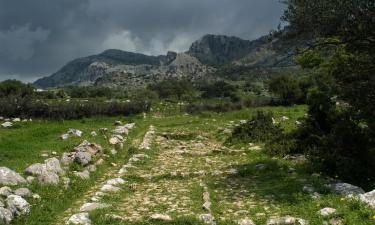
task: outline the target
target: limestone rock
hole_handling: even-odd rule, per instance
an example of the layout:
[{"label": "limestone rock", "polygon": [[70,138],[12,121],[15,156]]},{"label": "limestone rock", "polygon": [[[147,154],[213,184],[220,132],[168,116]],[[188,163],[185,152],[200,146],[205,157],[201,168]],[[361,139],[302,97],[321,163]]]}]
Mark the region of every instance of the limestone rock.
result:
[{"label": "limestone rock", "polygon": [[114,185],[105,184],[105,186],[104,184],[100,190],[103,192],[111,193],[115,193],[120,191],[122,190],[118,187],[112,186]]},{"label": "limestone rock", "polygon": [[10,224],[14,217],[13,218],[13,214],[10,210],[3,207],[0,207],[0,224]]},{"label": "limestone rock", "polygon": [[118,126],[112,131],[114,134],[127,135],[129,134],[129,131],[127,127],[125,126]]},{"label": "limestone rock", "polygon": [[0,196],[5,197],[7,197],[12,194],[12,189],[10,187],[4,186],[5,187],[1,187],[0,190]]},{"label": "limestone rock", "polygon": [[375,190],[372,191],[364,194],[360,194],[359,197],[360,201],[361,201],[367,204],[374,209],[375,209]]},{"label": "limestone rock", "polygon": [[106,184],[116,186],[116,185],[120,185],[126,183],[126,181],[124,179],[120,178],[113,178],[115,179],[108,180],[106,183]]},{"label": "limestone rock", "polygon": [[32,192],[27,188],[18,188],[20,189],[16,189],[14,192],[14,194],[22,197],[30,197],[32,196]]},{"label": "limestone rock", "polygon": [[0,185],[15,185],[22,184],[26,183],[26,181],[21,175],[10,169],[6,167],[0,167]]},{"label": "limestone rock", "polygon": [[57,174],[64,174],[64,172],[62,168],[61,169],[60,161],[56,158],[55,157],[47,159],[44,161],[46,166],[46,170]]},{"label": "limestone rock", "polygon": [[74,158],[74,153],[65,153],[67,152],[63,153],[60,159],[61,164],[65,166],[69,166],[72,162],[73,164]]},{"label": "limestone rock", "polygon": [[25,173],[27,175],[32,175],[34,176],[42,174],[46,169],[46,165],[44,164],[38,163],[34,163],[36,164],[33,164],[26,168]]},{"label": "limestone rock", "polygon": [[69,225],[69,224],[80,225],[91,225],[92,223],[89,217],[89,214],[87,213],[77,213],[79,214],[75,214],[70,217],[66,224]]},{"label": "limestone rock", "polygon": [[91,134],[92,137],[96,137],[97,135],[98,134],[94,131],[92,131]]},{"label": "limestone rock", "polygon": [[163,214],[154,214],[149,217],[153,220],[166,221],[171,221],[172,219],[169,215]]},{"label": "limestone rock", "polygon": [[93,211],[99,209],[107,208],[111,206],[107,204],[97,203],[85,203],[80,209],[81,212],[88,212]]},{"label": "limestone rock", "polygon": [[255,224],[251,219],[247,218],[243,219],[242,219],[238,221],[238,225],[255,225]]},{"label": "limestone rock", "polygon": [[212,225],[216,224],[215,219],[211,214],[201,214],[199,217],[200,220],[207,224],[212,224]]},{"label": "limestone rock", "polygon": [[94,143],[91,143],[86,140],[84,140],[80,145],[74,148],[74,151],[77,152],[85,152],[89,153],[93,156],[94,155],[98,155],[102,153],[102,148],[101,146]]},{"label": "limestone rock", "polygon": [[124,138],[120,135],[114,135],[109,139],[109,143],[112,145],[116,145],[120,144],[124,142]]},{"label": "limestone rock", "polygon": [[306,225],[307,223],[306,221],[302,219],[289,216],[284,216],[286,217],[271,218],[265,223],[268,225],[293,225],[297,224],[302,225]]},{"label": "limestone rock", "polygon": [[30,212],[30,208],[29,204],[25,199],[20,196],[15,195],[11,195],[7,197],[6,201],[8,208],[13,214],[18,215],[28,214]]},{"label": "limestone rock", "polygon": [[90,163],[92,160],[91,154],[88,152],[87,152],[80,151],[75,154],[74,161],[84,166]]},{"label": "limestone rock", "polygon": [[346,183],[335,183],[330,186],[332,191],[336,193],[336,194],[345,195],[347,196],[350,195],[364,194],[365,193],[363,189],[359,187]]},{"label": "limestone rock", "polygon": [[90,178],[90,172],[87,170],[85,170],[81,172],[75,172],[74,174],[78,177],[84,180],[86,180]]},{"label": "limestone rock", "polygon": [[42,185],[58,185],[59,181],[59,176],[55,173],[48,171],[43,171],[42,174],[38,175],[37,178],[38,182]]},{"label": "limestone rock", "polygon": [[13,123],[12,123],[8,121],[3,123],[0,125],[4,128],[9,128],[13,126]]},{"label": "limestone rock", "polygon": [[328,208],[324,208],[318,211],[318,214],[323,217],[327,217],[335,213],[336,211],[336,209],[327,207]]}]

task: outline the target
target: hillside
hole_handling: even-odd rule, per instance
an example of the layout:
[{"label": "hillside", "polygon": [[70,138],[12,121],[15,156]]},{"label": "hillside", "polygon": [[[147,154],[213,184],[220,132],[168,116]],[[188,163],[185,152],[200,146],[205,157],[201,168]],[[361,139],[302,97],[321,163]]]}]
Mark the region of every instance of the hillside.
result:
[{"label": "hillside", "polygon": [[168,52],[166,55],[152,56],[118,50],[108,50],[100,54],[77,59],[70,62],[63,67],[58,71],[50,76],[37,80],[34,85],[41,88],[50,88],[67,86],[72,85],[85,86],[89,86],[93,85],[111,87],[119,86],[130,87],[140,87],[152,83],[172,78],[180,79],[199,80],[213,74],[216,70],[224,65],[230,65],[232,70],[236,71],[238,67],[248,71],[262,69],[270,69],[290,67],[294,67],[293,58],[296,48],[304,45],[304,40],[291,40],[287,38],[265,36],[253,41],[244,40],[239,38],[220,35],[206,35],[199,40],[193,43],[187,52],[183,53]]}]

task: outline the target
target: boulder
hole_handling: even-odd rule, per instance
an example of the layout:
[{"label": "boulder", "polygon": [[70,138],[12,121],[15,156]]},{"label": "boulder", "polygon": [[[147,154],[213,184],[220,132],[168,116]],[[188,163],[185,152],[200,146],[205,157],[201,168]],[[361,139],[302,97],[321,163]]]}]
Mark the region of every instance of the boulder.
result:
[{"label": "boulder", "polygon": [[12,123],[8,121],[3,123],[0,125],[4,128],[9,128],[13,126],[13,123]]},{"label": "boulder", "polygon": [[255,224],[251,219],[245,218],[246,219],[242,219],[238,221],[238,225],[255,225]]},{"label": "boulder", "polygon": [[16,189],[14,192],[14,194],[22,197],[30,197],[32,196],[32,192],[27,188],[18,188],[20,189]]},{"label": "boulder", "polygon": [[265,223],[268,225],[295,225],[297,224],[302,225],[306,225],[307,223],[308,222],[302,219],[289,216],[286,216],[284,217],[271,218]]},{"label": "boulder", "polygon": [[56,158],[55,157],[47,159],[44,161],[46,166],[46,170],[54,173],[63,175],[64,174],[64,170],[61,168],[60,161]]},{"label": "boulder", "polygon": [[375,209],[375,190],[372,191],[364,194],[360,194],[359,197],[360,201],[361,201],[367,204],[374,209]]},{"label": "boulder", "polygon": [[0,196],[3,197],[7,197],[12,194],[12,189],[10,187],[4,186],[5,187],[1,187],[0,190]]},{"label": "boulder", "polygon": [[115,193],[120,191],[122,190],[118,187],[112,186],[114,185],[105,184],[105,186],[104,184],[100,190],[103,192],[110,193]]},{"label": "boulder", "polygon": [[13,215],[19,215],[28,214],[30,211],[30,206],[28,202],[23,198],[20,196],[15,195],[11,195],[7,197],[6,202],[7,205],[9,210],[11,211]]},{"label": "boulder", "polygon": [[87,213],[77,213],[79,214],[75,214],[70,217],[66,224],[83,225],[91,225],[92,223],[89,217],[89,214]]},{"label": "boulder", "polygon": [[89,165],[89,167],[88,165],[86,169],[90,172],[95,172],[97,169],[96,165]]},{"label": "boulder", "polygon": [[318,211],[318,214],[323,217],[327,217],[335,213],[336,211],[336,209],[327,207],[328,208],[324,208]]},{"label": "boulder", "polygon": [[74,151],[77,152],[86,152],[91,154],[89,155],[98,155],[102,153],[102,148],[101,146],[94,143],[91,143],[86,140],[84,140],[80,145],[74,148]]},{"label": "boulder", "polygon": [[97,135],[98,134],[94,131],[92,131],[91,134],[92,137],[96,137]]},{"label": "boulder", "polygon": [[71,136],[80,137],[82,136],[83,132],[79,130],[75,129],[69,129],[67,133],[68,134]]},{"label": "boulder", "polygon": [[99,209],[107,208],[111,206],[109,204],[97,203],[86,203],[80,208],[80,212],[88,212],[93,211]]},{"label": "boulder", "polygon": [[126,135],[128,135],[129,131],[128,128],[127,128],[124,126],[120,126],[116,127],[112,132],[115,134]]},{"label": "boulder", "polygon": [[109,139],[109,143],[112,145],[116,145],[121,144],[124,142],[124,138],[120,135],[114,135]]},{"label": "boulder", "polygon": [[28,184],[32,184],[34,182],[35,178],[36,177],[30,176],[29,175],[26,179],[26,180]]},{"label": "boulder", "polygon": [[10,169],[6,167],[0,167],[0,185],[14,185],[25,184],[26,182],[26,181],[21,175]]},{"label": "boulder", "polygon": [[21,122],[21,119],[19,118],[15,118],[11,121],[16,122]]},{"label": "boulder", "polygon": [[0,224],[10,224],[14,217],[13,218],[13,214],[10,210],[3,207],[0,207]]},{"label": "boulder", "polygon": [[154,214],[150,216],[150,219],[154,220],[165,221],[171,221],[172,219],[169,215],[163,214]]},{"label": "boulder", "polygon": [[84,166],[90,163],[92,160],[91,154],[88,152],[82,152],[80,151],[75,154],[75,156],[74,161]]},{"label": "boulder", "polygon": [[29,175],[36,176],[42,174],[45,170],[46,172],[46,165],[44,164],[38,163],[34,163],[36,164],[33,164],[26,168],[24,173],[27,175]]},{"label": "boulder", "polygon": [[85,170],[81,172],[75,172],[74,174],[78,177],[84,180],[86,180],[90,178],[90,172],[87,170]]},{"label": "boulder", "polygon": [[38,179],[39,184],[44,185],[58,185],[59,181],[59,177],[56,173],[45,170],[40,174],[37,177],[37,181]]},{"label": "boulder", "polygon": [[350,195],[364,194],[365,193],[363,189],[359,187],[346,183],[334,183],[336,184],[331,184],[330,187],[333,192],[337,194],[349,196]]},{"label": "boulder", "polygon": [[115,179],[111,179],[106,182],[106,184],[115,186],[118,185],[125,184],[126,181],[124,179],[120,178],[113,178]]},{"label": "boulder", "polygon": [[201,214],[199,217],[200,220],[207,224],[216,224],[215,219],[211,214]]},{"label": "boulder", "polygon": [[61,164],[65,166],[69,166],[72,162],[73,164],[74,158],[74,153],[63,153],[60,159]]}]

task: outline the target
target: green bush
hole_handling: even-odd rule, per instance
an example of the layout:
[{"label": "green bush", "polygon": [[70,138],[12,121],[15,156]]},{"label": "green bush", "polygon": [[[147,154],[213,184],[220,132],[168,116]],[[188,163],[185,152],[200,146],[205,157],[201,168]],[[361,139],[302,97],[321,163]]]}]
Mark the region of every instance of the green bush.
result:
[{"label": "green bush", "polygon": [[231,136],[228,140],[229,143],[234,143],[239,142],[243,143],[258,142],[264,142],[282,134],[282,129],[278,126],[273,124],[272,113],[268,112],[261,111],[257,111],[253,116],[251,120],[246,123],[239,126],[234,130]]}]

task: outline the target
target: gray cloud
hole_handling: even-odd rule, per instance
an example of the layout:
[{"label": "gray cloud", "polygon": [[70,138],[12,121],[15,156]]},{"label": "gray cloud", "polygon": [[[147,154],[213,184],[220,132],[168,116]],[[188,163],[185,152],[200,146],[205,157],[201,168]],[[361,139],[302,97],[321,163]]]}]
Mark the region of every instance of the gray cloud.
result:
[{"label": "gray cloud", "polygon": [[109,48],[113,48],[150,54],[164,54],[167,50],[186,51],[191,43],[207,33],[233,35],[246,39],[254,39],[267,33],[278,25],[284,6],[277,0],[118,0],[66,0],[62,1],[40,0],[0,0],[0,80],[14,77],[15,78],[29,81],[42,76],[48,75],[56,71],[67,62],[75,58],[98,53]]}]

